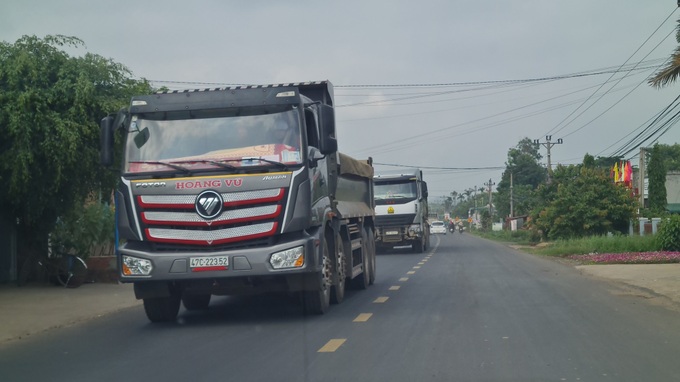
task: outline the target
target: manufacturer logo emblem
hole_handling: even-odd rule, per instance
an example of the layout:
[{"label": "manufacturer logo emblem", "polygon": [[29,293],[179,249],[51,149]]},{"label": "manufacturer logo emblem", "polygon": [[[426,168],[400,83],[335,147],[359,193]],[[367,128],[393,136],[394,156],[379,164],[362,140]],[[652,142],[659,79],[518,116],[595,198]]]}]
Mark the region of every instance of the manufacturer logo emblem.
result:
[{"label": "manufacturer logo emblem", "polygon": [[393,214],[395,211],[393,207],[391,205],[387,210],[388,214]]},{"label": "manufacturer logo emblem", "polygon": [[195,202],[195,208],[198,215],[205,219],[213,219],[220,215],[222,211],[223,205],[223,200],[221,195],[215,191],[211,190],[206,190],[199,194]]}]

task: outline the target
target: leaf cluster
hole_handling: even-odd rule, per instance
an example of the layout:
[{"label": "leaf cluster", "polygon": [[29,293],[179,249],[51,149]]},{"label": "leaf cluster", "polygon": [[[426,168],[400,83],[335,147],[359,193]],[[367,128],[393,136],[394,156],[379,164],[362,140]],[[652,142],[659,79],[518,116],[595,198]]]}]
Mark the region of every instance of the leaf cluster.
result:
[{"label": "leaf cluster", "polygon": [[610,232],[626,232],[629,220],[634,216],[636,202],[628,189],[613,183],[605,170],[591,167],[570,165],[572,166],[558,166],[554,173],[552,183],[539,187],[539,193],[542,203],[542,208],[534,212],[533,221],[534,226],[543,232],[545,236],[551,239],[566,238],[575,238],[599,235],[604,235]]},{"label": "leaf cluster", "polygon": [[82,204],[89,195],[108,196],[116,181],[115,174],[103,170],[99,165],[99,121],[105,116],[123,107],[134,93],[148,93],[152,90],[146,81],[132,79],[130,71],[123,65],[96,54],[88,53],[78,57],[70,56],[64,49],[76,50],[85,46],[83,41],[75,37],[56,35],[43,38],[25,35],[12,44],[5,42],[0,43],[0,209],[20,222],[20,229],[37,236],[50,230],[58,217],[67,213],[74,205]]}]

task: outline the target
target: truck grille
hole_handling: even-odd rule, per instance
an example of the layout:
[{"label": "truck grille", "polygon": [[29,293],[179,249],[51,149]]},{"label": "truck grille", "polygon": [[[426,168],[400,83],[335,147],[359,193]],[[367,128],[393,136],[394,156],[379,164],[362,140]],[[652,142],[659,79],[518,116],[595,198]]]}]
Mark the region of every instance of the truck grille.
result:
[{"label": "truck grille", "polygon": [[201,217],[195,211],[195,195],[145,195],[137,196],[136,200],[140,213],[140,219],[146,239],[151,242],[175,245],[204,246],[212,247],[251,240],[259,240],[274,235],[281,225],[285,188],[263,190],[225,193],[220,194],[224,200],[222,213],[214,219],[208,220]]},{"label": "truck grille", "polygon": [[376,225],[385,227],[386,226],[404,226],[408,225],[413,224],[416,214],[402,214],[398,215],[384,215],[376,216]]}]

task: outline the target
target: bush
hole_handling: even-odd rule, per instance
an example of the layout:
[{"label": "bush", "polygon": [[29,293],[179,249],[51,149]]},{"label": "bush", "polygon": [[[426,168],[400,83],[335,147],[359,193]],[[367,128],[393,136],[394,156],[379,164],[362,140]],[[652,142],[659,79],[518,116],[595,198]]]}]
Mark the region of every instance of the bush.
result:
[{"label": "bush", "polygon": [[680,251],[680,215],[671,215],[671,217],[664,220],[660,226],[656,236],[656,238],[661,249],[667,251]]},{"label": "bush", "polygon": [[95,202],[83,206],[81,205],[75,208],[66,215],[60,218],[54,230],[51,235],[51,242],[53,246],[64,252],[77,255],[82,258],[86,258],[96,252],[97,248],[110,248],[114,240],[114,212],[112,207],[108,204]]}]

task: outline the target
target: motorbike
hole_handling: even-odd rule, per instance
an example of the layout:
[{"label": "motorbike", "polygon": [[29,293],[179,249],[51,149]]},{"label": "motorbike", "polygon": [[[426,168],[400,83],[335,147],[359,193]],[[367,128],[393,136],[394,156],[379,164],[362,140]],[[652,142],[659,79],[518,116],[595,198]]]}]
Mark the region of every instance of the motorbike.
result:
[{"label": "motorbike", "polygon": [[465,229],[461,226],[458,227],[459,233],[460,233],[462,234],[464,230]]}]

